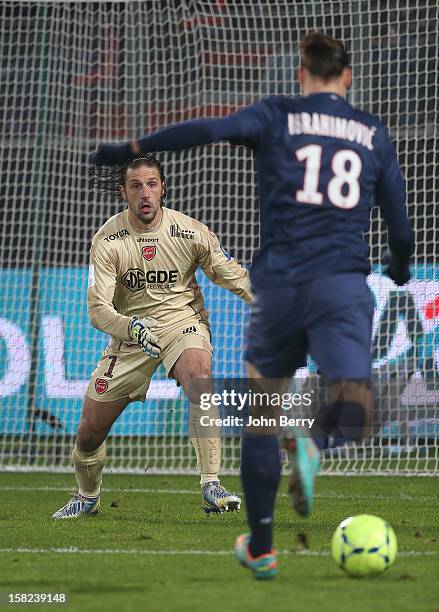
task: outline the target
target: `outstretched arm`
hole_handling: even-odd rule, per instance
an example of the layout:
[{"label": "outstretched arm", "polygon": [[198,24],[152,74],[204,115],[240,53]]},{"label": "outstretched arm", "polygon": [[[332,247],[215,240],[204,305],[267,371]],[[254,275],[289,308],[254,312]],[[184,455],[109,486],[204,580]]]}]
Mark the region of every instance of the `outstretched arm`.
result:
[{"label": "outstretched arm", "polygon": [[121,165],[126,163],[134,157],[144,153],[163,151],[177,151],[203,145],[225,141],[235,144],[250,145],[260,138],[269,120],[269,115],[266,106],[262,103],[245,109],[235,114],[226,117],[214,119],[200,119],[183,122],[165,128],[137,140],[120,144],[103,143],[98,145],[97,149],[91,156],[90,161],[98,166],[107,165]]}]

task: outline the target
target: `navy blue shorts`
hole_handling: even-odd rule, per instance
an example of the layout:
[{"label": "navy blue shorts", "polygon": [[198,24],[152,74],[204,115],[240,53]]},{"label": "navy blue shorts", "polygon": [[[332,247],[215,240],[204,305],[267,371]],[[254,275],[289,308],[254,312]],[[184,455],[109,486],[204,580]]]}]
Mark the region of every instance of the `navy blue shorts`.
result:
[{"label": "navy blue shorts", "polygon": [[306,365],[307,352],[316,361],[323,376],[332,379],[369,379],[371,375],[371,346],[373,311],[373,298],[363,273],[344,273],[316,279],[310,282],[286,288],[271,288],[256,291],[251,313],[247,341],[247,360],[255,366],[263,376],[273,378],[291,376],[295,370]]}]

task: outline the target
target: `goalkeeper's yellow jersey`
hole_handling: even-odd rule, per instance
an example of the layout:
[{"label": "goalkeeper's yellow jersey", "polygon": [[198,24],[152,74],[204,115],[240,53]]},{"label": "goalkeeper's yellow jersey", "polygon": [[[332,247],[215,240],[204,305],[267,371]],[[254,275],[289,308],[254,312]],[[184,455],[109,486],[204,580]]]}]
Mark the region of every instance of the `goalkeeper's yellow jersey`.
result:
[{"label": "goalkeeper's yellow jersey", "polygon": [[158,322],[153,331],[159,333],[196,316],[201,320],[208,322],[208,314],[204,304],[204,299],[195,277],[196,268],[201,267],[211,281],[233,292],[250,304],[251,298],[249,272],[235,262],[222,248],[217,237],[202,223],[182,213],[164,207],[161,223],[147,232],[138,230],[130,223],[127,210],[113,216],[100,228],[93,238],[90,257],[88,300],[89,317],[93,325],[118,341],[132,342],[128,329],[130,319],[133,315],[152,317]]}]

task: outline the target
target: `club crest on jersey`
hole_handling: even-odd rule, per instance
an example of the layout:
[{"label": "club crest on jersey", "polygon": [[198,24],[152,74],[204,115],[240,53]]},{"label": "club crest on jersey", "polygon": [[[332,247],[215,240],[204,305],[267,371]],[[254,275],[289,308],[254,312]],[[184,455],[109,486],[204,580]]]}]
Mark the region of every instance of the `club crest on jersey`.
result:
[{"label": "club crest on jersey", "polygon": [[151,246],[146,246],[142,247],[142,254],[143,258],[147,261],[151,261],[155,256],[157,251],[155,244]]},{"label": "club crest on jersey", "polygon": [[97,393],[97,394],[101,395],[105,393],[107,391],[109,384],[107,380],[101,378],[97,378],[95,382],[95,389]]}]

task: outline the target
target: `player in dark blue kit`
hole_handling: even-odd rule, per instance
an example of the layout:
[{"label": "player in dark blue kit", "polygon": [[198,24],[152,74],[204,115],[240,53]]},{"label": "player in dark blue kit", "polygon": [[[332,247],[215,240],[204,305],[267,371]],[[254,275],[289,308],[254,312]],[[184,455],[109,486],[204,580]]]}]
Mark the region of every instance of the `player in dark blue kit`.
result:
[{"label": "player in dark blue kit", "polygon": [[[359,439],[367,427],[372,405],[370,387],[373,302],[366,281],[370,268],[363,232],[368,231],[370,210],[374,199],[379,204],[387,225],[390,256],[386,273],[400,286],[409,280],[409,259],[414,249],[413,233],[405,209],[405,184],[386,129],[377,118],[352,107],[344,100],[353,78],[343,43],[313,31],[300,44],[301,62],[299,73],[303,96],[293,98],[272,96],[231,116],[219,119],[189,121],[169,127],[133,142],[119,145],[100,144],[91,159],[98,165],[120,165],[138,154],[164,150],[179,150],[194,146],[222,141],[245,145],[253,150],[260,196],[261,242],[252,264],[251,277],[255,299],[252,308],[247,347],[249,379],[288,379],[310,354],[329,383],[332,402],[318,417],[318,444],[310,437],[295,434],[284,442],[294,465],[289,487],[296,510],[305,517],[311,511],[314,479],[319,467],[319,446],[323,446],[328,435],[334,432],[346,439]],[[260,579],[273,578],[277,573],[276,553],[272,548],[272,518],[280,476],[279,442],[275,431],[247,429],[242,446],[242,478],[251,533],[238,537],[235,547],[236,557]]]}]

